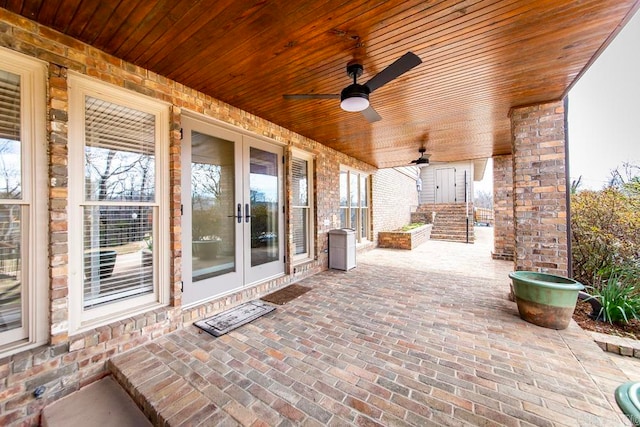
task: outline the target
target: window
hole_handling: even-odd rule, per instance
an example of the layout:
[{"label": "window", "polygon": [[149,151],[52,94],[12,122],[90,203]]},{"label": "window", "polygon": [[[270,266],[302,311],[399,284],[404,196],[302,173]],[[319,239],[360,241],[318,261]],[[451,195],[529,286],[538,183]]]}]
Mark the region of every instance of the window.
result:
[{"label": "window", "polygon": [[313,160],[312,156],[304,152],[294,151],[292,162],[292,199],[291,203],[292,207],[292,224],[293,244],[294,248],[293,257],[294,262],[312,258],[314,257],[313,248],[313,218],[312,214],[313,198],[313,185],[312,180]]},{"label": "window", "polygon": [[46,116],[44,103],[45,95],[45,66],[40,62],[0,48],[0,144],[0,357],[45,343],[47,339],[47,291],[48,285],[47,234],[47,165],[44,121]]},{"label": "window", "polygon": [[369,176],[360,172],[349,170],[342,170],[340,174],[340,213],[341,227],[354,229],[356,232],[356,238],[358,242],[369,239],[369,199],[368,195],[369,187]]},{"label": "window", "polygon": [[70,224],[82,225],[70,228],[70,269],[76,282],[72,288],[71,331],[78,330],[167,303],[168,279],[166,259],[168,244],[167,205],[167,184],[168,108],[165,104],[138,96],[73,75],[70,79],[70,164]]}]

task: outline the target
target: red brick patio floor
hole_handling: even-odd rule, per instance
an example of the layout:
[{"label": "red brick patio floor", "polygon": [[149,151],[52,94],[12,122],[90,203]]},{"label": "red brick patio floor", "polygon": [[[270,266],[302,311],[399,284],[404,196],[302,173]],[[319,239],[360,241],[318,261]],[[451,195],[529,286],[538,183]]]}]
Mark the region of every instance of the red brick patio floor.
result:
[{"label": "red brick patio floor", "polygon": [[109,367],[119,382],[125,386],[156,425],[333,426],[357,425],[364,426],[496,425],[517,426],[605,426],[630,425],[615,404],[613,389],[629,379],[640,380],[640,365],[637,378],[629,378],[574,321],[566,331],[547,330],[524,322],[518,317],[516,305],[507,299],[511,262],[491,260],[489,245],[480,237],[475,245],[430,241],[412,251],[377,249],[358,257],[357,268],[348,272],[328,271],[298,282],[313,289],[270,314],[217,339],[190,326],[112,359]]}]

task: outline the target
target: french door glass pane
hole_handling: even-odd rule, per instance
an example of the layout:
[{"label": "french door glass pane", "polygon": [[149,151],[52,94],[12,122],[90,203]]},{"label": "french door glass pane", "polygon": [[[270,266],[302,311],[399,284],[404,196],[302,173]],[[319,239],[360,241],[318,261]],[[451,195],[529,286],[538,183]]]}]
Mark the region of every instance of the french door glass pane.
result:
[{"label": "french door glass pane", "polygon": [[0,206],[0,260],[0,332],[6,331],[22,327],[22,290],[21,263],[22,259],[21,252],[21,214],[19,205],[4,204]]},{"label": "french door glass pane", "polygon": [[279,260],[279,246],[278,242],[279,236],[278,224],[279,218],[278,156],[274,153],[251,147],[249,163],[250,171],[249,181],[251,216],[250,220],[251,254],[251,267]]},{"label": "french door glass pane", "polygon": [[234,142],[193,131],[191,135],[192,147],[191,175],[192,225],[192,278],[194,282],[236,271],[235,246],[236,220],[237,211],[235,189]]}]

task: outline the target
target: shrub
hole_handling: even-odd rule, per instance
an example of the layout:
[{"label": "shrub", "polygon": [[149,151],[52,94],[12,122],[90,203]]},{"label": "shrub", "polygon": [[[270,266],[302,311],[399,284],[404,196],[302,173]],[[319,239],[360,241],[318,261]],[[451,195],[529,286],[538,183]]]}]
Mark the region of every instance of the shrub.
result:
[{"label": "shrub", "polygon": [[597,288],[608,283],[609,278],[626,271],[625,277],[640,274],[640,214],[640,197],[629,195],[612,187],[601,191],[583,191],[572,195],[571,203],[572,217],[571,215],[573,277],[583,283]]},{"label": "shrub", "polygon": [[597,318],[611,323],[620,322],[627,322],[632,319],[640,319],[640,294],[631,280],[625,280],[615,274],[598,287],[590,287],[592,289],[592,297],[598,300],[602,307],[599,312]]},{"label": "shrub", "polygon": [[422,226],[426,224],[422,222],[415,222],[404,226],[401,229],[401,231],[406,232]]}]

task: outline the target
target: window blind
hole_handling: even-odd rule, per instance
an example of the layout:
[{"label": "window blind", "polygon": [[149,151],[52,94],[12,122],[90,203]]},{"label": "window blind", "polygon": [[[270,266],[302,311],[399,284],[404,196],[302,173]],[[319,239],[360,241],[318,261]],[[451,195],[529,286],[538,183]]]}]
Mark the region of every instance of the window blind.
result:
[{"label": "window blind", "polygon": [[20,76],[0,69],[0,138],[19,141],[20,139],[20,110],[21,106],[20,97]]},{"label": "window blind", "polygon": [[294,255],[301,255],[309,252],[308,244],[309,220],[310,211],[309,198],[308,161],[301,159],[293,158],[292,163],[292,224],[294,251]]},{"label": "window blind", "polygon": [[146,154],[152,154],[155,149],[155,115],[91,97],[87,95],[86,99],[85,124],[85,145],[91,147],[98,147],[109,150],[121,151]]},{"label": "window blind", "polygon": [[152,114],[86,95],[85,100],[85,197],[88,202],[99,202],[83,206],[83,268],[84,272],[83,305],[86,310],[105,304],[154,292],[153,245],[153,220],[156,207],[137,203],[154,201],[155,177],[155,150],[156,116]]}]

